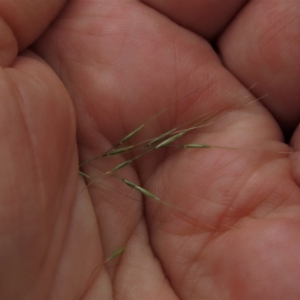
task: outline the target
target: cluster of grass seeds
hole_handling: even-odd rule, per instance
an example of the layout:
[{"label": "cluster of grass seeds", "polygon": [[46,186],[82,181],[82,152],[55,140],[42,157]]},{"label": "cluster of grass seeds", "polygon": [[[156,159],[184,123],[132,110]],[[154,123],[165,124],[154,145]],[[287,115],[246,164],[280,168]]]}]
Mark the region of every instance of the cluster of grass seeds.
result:
[{"label": "cluster of grass seeds", "polygon": [[[162,149],[166,147],[173,147],[185,149],[199,149],[216,148],[229,149],[233,150],[238,148],[234,148],[198,143],[181,143],[181,139],[196,131],[200,128],[211,125],[213,118],[223,111],[228,109],[228,106],[217,111],[204,115],[195,118],[177,126],[169,129],[157,136],[146,140],[140,139],[138,143],[131,144],[133,138],[142,135],[142,131],[154,120],[159,116],[168,110],[168,107],[164,109],[144,123],[135,128],[111,148],[98,156],[82,163],[79,168],[96,160],[102,159],[111,158],[129,153],[131,158],[115,165],[115,166],[108,171],[102,172],[97,178],[92,178],[87,174],[81,171],[78,172],[86,179],[87,184],[87,188],[93,184],[101,184],[107,187],[102,180],[108,176],[112,176],[130,188],[139,192],[143,197],[153,201],[155,201],[171,209],[174,209],[186,217],[193,219],[189,214],[179,207],[165,201],[151,191],[146,189],[138,184],[127,179],[120,175],[119,171],[130,165],[135,161],[148,154]],[[125,247],[121,247],[109,256],[103,263],[107,263],[117,257],[124,252]],[[252,103],[260,99],[255,100],[247,103],[247,105]],[[207,224],[207,228],[214,229],[209,226]],[[236,104],[233,108],[237,108]]]}]

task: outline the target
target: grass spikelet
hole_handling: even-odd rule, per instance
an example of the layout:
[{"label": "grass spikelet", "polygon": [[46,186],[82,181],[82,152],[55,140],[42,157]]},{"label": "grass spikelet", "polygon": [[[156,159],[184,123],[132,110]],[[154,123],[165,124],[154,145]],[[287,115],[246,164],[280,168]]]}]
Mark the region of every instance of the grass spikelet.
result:
[{"label": "grass spikelet", "polygon": [[122,247],[118,249],[105,260],[104,263],[107,263],[111,261],[122,254],[125,250],[125,247]]},{"label": "grass spikelet", "polygon": [[110,150],[102,155],[101,157],[113,156],[121,154],[127,152],[133,148],[135,146],[126,146],[128,147],[124,147]]},{"label": "grass spikelet", "polygon": [[167,146],[180,138],[184,135],[185,135],[187,131],[182,131],[184,132],[181,132],[165,140],[156,146],[155,149],[159,149],[159,148]]},{"label": "grass spikelet", "polygon": [[158,142],[171,134],[178,129],[176,128],[174,128],[170,130],[155,138],[150,141],[147,145],[148,146],[150,146]]},{"label": "grass spikelet", "polygon": [[140,131],[146,124],[143,124],[141,125],[126,136],[117,144],[117,146],[121,145],[126,142],[128,141]]},{"label": "grass spikelet", "polygon": [[81,171],[79,171],[79,175],[80,175],[86,178],[90,179],[91,177],[85,173]]},{"label": "grass spikelet", "polygon": [[108,172],[109,173],[111,174],[129,165],[134,161],[132,160],[128,160],[124,162],[115,167]]},{"label": "grass spikelet", "polygon": [[134,189],[140,192],[144,195],[149,197],[157,201],[161,202],[161,200],[156,196],[150,192],[143,188],[130,181],[123,178],[122,179],[122,180],[125,184]]},{"label": "grass spikelet", "polygon": [[186,144],[181,147],[186,148],[191,148],[195,149],[199,148],[197,149],[202,148],[212,148],[212,146],[205,144]]}]

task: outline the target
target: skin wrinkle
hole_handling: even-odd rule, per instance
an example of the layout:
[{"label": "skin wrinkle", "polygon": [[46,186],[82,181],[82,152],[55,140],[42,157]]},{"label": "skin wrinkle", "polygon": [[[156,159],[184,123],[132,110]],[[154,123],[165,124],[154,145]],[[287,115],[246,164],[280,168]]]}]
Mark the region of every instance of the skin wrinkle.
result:
[{"label": "skin wrinkle", "polygon": [[[136,269],[144,271],[141,273],[146,272],[148,272],[150,276],[151,274],[151,276],[154,274],[150,273],[149,272],[148,269],[142,269],[139,265],[139,267],[136,265],[131,265],[132,267]],[[161,283],[161,285],[166,282],[168,282],[167,278],[165,276],[164,278],[164,282]],[[121,297],[119,295],[118,300],[119,298],[122,299],[123,299],[122,294],[121,292]],[[123,287],[123,294],[124,292],[124,291],[126,287]],[[159,291],[156,292],[159,294]],[[162,267],[161,264],[160,267]],[[157,261],[158,263],[158,260]]]},{"label": "skin wrinkle", "polygon": [[[12,86],[12,90],[14,94],[14,99],[16,99],[19,104],[20,105],[16,105],[17,108],[19,108],[19,115],[21,116],[22,120],[28,139],[30,143],[31,153],[31,160],[33,161],[35,172],[37,178],[42,178],[40,170],[38,167],[39,164],[36,158],[36,156],[34,152],[34,145],[30,131],[28,126],[28,122],[26,119],[24,111],[20,108],[22,108],[22,101],[19,100],[23,97],[21,95],[18,87],[11,76],[8,72],[5,72],[5,74],[9,80],[9,81]],[[46,199],[45,195],[45,191],[44,188],[42,188],[41,184],[38,184],[39,192],[40,195],[42,195],[42,199]],[[39,182],[39,180],[36,181]]]},{"label": "skin wrinkle", "polygon": [[[270,190],[265,196],[264,194],[264,203],[268,203],[267,199],[272,197],[271,196],[272,194],[273,196],[273,199],[278,192],[275,192],[280,189],[283,184],[283,182],[278,179],[276,180],[280,182],[275,186],[274,185],[274,190]],[[279,204],[274,205],[274,199],[273,201],[272,210],[267,213],[267,215],[276,210],[278,206],[282,206],[283,203],[289,199],[291,198],[287,197],[286,193],[284,193],[284,197],[280,197],[282,202],[278,203]],[[254,213],[256,209],[258,209],[261,204],[261,202],[256,208],[256,206],[253,208],[248,212],[249,216],[251,216],[251,212]],[[260,218],[264,218],[263,217],[260,212]]]},{"label": "skin wrinkle", "polygon": [[[155,261],[158,265],[158,267],[162,270],[163,265],[162,267],[160,260],[158,259],[153,251],[151,251],[152,256],[154,257]],[[135,265],[131,265],[133,268],[138,269],[143,271],[144,274],[145,270],[147,274],[149,271],[146,267],[146,269],[143,268],[139,265],[133,264]],[[165,282],[167,282],[169,286],[169,281],[167,280],[165,276],[164,277],[164,282],[161,283],[160,285],[161,285]],[[147,240],[150,244],[150,241],[147,236]],[[148,232],[147,224],[145,227]],[[123,293],[125,289],[123,285]],[[152,276],[152,275],[150,272],[149,274]],[[148,246],[150,245],[149,243]],[[128,266],[128,263],[127,264]],[[123,284],[124,286],[124,283]]]},{"label": "skin wrinkle", "polygon": [[[197,194],[192,194],[189,192],[188,191],[188,195],[191,195],[197,199],[199,199],[199,196],[195,195]],[[207,203],[212,203],[213,199],[206,199]],[[202,195],[201,198],[202,202],[203,201],[205,200],[204,196],[206,195]],[[215,202],[218,205],[223,205],[221,206],[225,205],[223,203]],[[180,187],[180,191],[185,191],[183,187]],[[202,178],[201,182],[206,180],[205,176],[204,178]],[[170,174],[172,174],[172,170],[169,170]],[[178,167],[176,167],[176,170],[178,170]],[[181,214],[180,210],[178,213]],[[186,216],[185,215],[185,212],[184,215],[182,217]],[[170,182],[169,179],[168,182]],[[164,196],[163,198],[165,198]],[[194,208],[193,210],[195,210]],[[176,186],[175,187],[176,189]]]},{"label": "skin wrinkle", "polygon": [[[159,267],[163,272],[164,277],[164,281],[168,283],[166,284],[172,288],[172,285],[169,279],[166,274],[168,274],[165,271],[164,266],[159,258],[159,257],[153,248],[154,247],[151,247],[151,251],[153,256],[154,256],[157,263],[158,263]],[[147,235],[147,239],[149,243],[150,247],[151,245],[151,241],[150,237],[151,229],[148,225],[148,224],[146,221],[145,228],[146,226]],[[178,298],[179,300],[179,296],[176,292],[174,288],[173,291],[173,292]],[[145,210],[145,204],[144,206],[144,212]],[[145,203],[145,202],[146,201],[142,202]],[[161,284],[162,286],[162,283]]]},{"label": "skin wrinkle", "polygon": [[[199,255],[196,256],[199,257],[200,257],[205,248],[205,246],[205,245],[209,245],[209,240],[211,240],[210,238],[206,244],[205,243],[204,246],[202,248],[201,253],[200,251]],[[184,244],[186,245],[189,243],[187,242]],[[176,250],[180,251],[180,248],[179,248]],[[174,253],[174,257],[176,255],[175,251]],[[212,239],[214,235],[215,237],[215,234],[213,234],[212,237]],[[198,260],[196,258],[193,260]]]},{"label": "skin wrinkle", "polygon": [[[95,275],[95,280],[97,280],[97,276],[94,273],[97,269],[99,273],[104,271],[98,268],[102,266],[102,262],[99,262],[96,267],[95,267],[90,270],[90,266],[93,265],[92,261],[98,252],[95,243],[89,244],[89,250],[92,247],[91,253],[95,253],[95,256],[91,254],[85,257],[85,259],[87,262],[83,271],[82,272],[84,278],[87,278],[86,283],[82,285],[82,290],[78,292],[79,296],[80,300],[86,292],[87,294],[89,289],[92,285],[91,280],[91,276]],[[74,235],[76,231],[81,230],[78,223],[75,220],[75,227],[73,221],[73,220],[78,218],[78,212],[76,212],[77,206],[76,202],[80,201],[77,199],[72,206],[72,213],[70,213],[71,217],[69,218],[68,227],[69,231],[72,231],[71,236]],[[72,236],[71,239],[69,238],[64,239],[64,244],[61,249],[62,249],[59,258],[62,264],[65,257],[65,252],[70,243],[72,243],[71,248],[79,248],[77,243],[74,243]],[[48,299],[56,299],[54,294]],[[96,221],[97,223],[96,215],[94,215]],[[60,270],[56,270],[57,274]],[[81,193],[81,191],[78,192]]]},{"label": "skin wrinkle", "polygon": [[[56,260],[57,263],[55,269],[54,271],[53,269],[52,284],[49,285],[49,289],[48,294],[49,296],[51,294],[50,289],[54,284],[55,281],[54,274],[58,274],[57,273],[59,266],[59,262],[64,252],[66,242],[66,238],[68,233],[68,228],[70,228],[71,221],[71,217],[70,216],[72,215],[71,211],[73,210],[74,206],[74,201],[73,204],[69,207],[71,207],[70,212],[67,217],[68,221],[67,229],[65,231],[64,235],[61,239],[62,243],[60,248],[56,254],[57,257]],[[54,233],[56,230],[61,231],[61,227],[59,222],[57,222],[56,227],[54,224],[49,245],[55,245],[55,235]],[[69,193],[64,188],[58,196],[59,199],[64,199],[63,195]],[[67,178],[71,178],[75,170],[69,169],[67,175],[68,176],[65,176],[67,182]],[[46,265],[48,258],[48,256],[44,259]],[[63,185],[67,187],[67,184]],[[59,201],[57,202],[63,202],[61,201],[63,200]],[[41,266],[42,271],[42,267],[43,263]],[[67,157],[66,160],[68,160]],[[71,157],[70,160],[72,159]]]},{"label": "skin wrinkle", "polygon": [[105,270],[101,270],[102,264],[102,262],[100,262],[93,270],[91,274],[90,272],[89,280],[87,281],[87,285],[83,291],[80,297],[80,299],[84,299],[84,297],[87,293],[88,295],[89,290],[93,288],[93,286],[98,279],[100,275],[100,273],[103,273],[104,271]]},{"label": "skin wrinkle", "polygon": [[[260,47],[264,48],[265,46],[267,49],[274,39],[274,37],[280,36],[279,32],[280,33],[283,32],[295,21],[296,17],[294,19],[290,20],[291,21],[287,24],[284,24],[274,32],[274,23],[272,27],[270,27],[269,31],[272,32],[272,35],[267,32],[266,33],[265,35],[270,37],[266,40],[263,41],[265,42],[260,44],[263,45]],[[282,57],[279,55],[284,53],[284,50],[288,49],[292,44],[292,41],[289,41],[291,42],[285,44],[285,45],[281,50],[280,52],[276,52],[275,54],[277,55],[273,56],[271,61],[268,60],[267,67],[271,64],[268,62],[282,61]],[[277,23],[281,24],[281,19],[276,21],[278,22]],[[284,17],[283,15],[282,20]]]},{"label": "skin wrinkle", "polygon": [[[172,43],[173,61],[174,68],[173,72],[174,76],[174,100],[175,98],[177,102],[179,98],[179,94],[178,90],[179,86],[178,65],[179,65],[178,62],[179,58],[178,58],[177,39],[175,35],[174,34],[174,39]],[[176,105],[175,108],[176,112],[174,114],[176,117],[178,114],[178,108]]]},{"label": "skin wrinkle", "polygon": [[[279,203],[278,204],[277,206],[273,207],[272,211],[269,212],[265,215],[267,216],[273,212],[273,213],[283,206],[285,206],[284,204],[289,200],[287,199],[291,199],[295,198],[298,199],[296,195],[296,197],[293,197],[293,193],[294,195],[295,191],[289,191],[289,195],[288,193],[284,198],[283,197],[278,197],[281,198],[283,198],[283,199],[283,201]],[[279,185],[276,190],[280,188],[284,183],[281,181]],[[280,195],[279,191],[278,194]],[[275,195],[277,192],[275,193],[274,191]],[[286,195],[286,193],[284,194]]]},{"label": "skin wrinkle", "polygon": [[[251,212],[253,212],[259,208],[264,201],[265,203],[267,195],[265,195],[263,199],[259,202],[254,205],[250,203],[248,204],[248,208],[244,206],[243,215],[239,214],[239,216],[230,226],[230,227],[234,227],[234,225],[239,223],[244,218],[248,216],[251,216]],[[248,186],[250,185],[246,183],[250,181],[253,176],[256,177],[258,173],[258,169],[255,168],[255,169],[244,178],[242,186]],[[224,218],[229,215],[231,215],[232,214],[228,212],[233,208],[234,209],[232,206],[228,206],[228,210],[224,211],[223,217],[220,218],[220,222],[218,223],[222,223],[222,218]],[[240,191],[236,196],[235,198],[239,199],[245,198],[239,194],[243,193],[243,187],[238,190]],[[275,191],[269,191],[268,194],[271,194]],[[259,190],[256,190],[256,194],[259,194]],[[253,195],[252,198],[258,198]],[[263,166],[259,165],[259,169]],[[234,198],[234,203],[235,201],[235,199]],[[262,217],[263,216],[259,217],[262,218]],[[233,217],[229,218],[232,219],[232,218]]]},{"label": "skin wrinkle", "polygon": [[[53,275],[51,279],[52,284],[49,284],[48,297],[49,298],[51,294],[51,288],[54,284],[55,280],[55,276],[54,274],[57,274],[59,267],[59,261],[60,261],[64,251],[65,246],[63,245],[67,242],[62,242],[62,244],[59,253],[57,253],[57,256],[56,260],[55,269],[53,270]],[[56,226],[54,224],[50,240],[49,241],[49,245],[54,244],[55,238],[54,234]],[[40,268],[41,272],[39,273],[43,273],[42,271],[47,263],[48,257],[50,255],[46,255],[48,256],[45,256],[42,263],[41,264]],[[71,222],[71,218],[69,218],[68,225],[67,227],[69,228]],[[65,191],[62,191],[60,199],[64,198],[61,196],[63,195]],[[69,230],[66,230],[64,237],[64,239],[67,235],[67,231]],[[36,286],[38,287],[38,284],[39,280],[37,280],[37,282]],[[68,171],[71,172],[71,170]],[[52,246],[48,247],[51,248],[51,247]]]},{"label": "skin wrinkle", "polygon": [[[26,114],[23,108],[23,110],[22,111],[22,106],[21,95],[19,88],[15,84],[15,82],[12,77],[8,72],[6,72],[6,76],[10,79],[9,81],[13,86],[12,90],[14,94],[12,98],[18,102],[20,104],[16,106],[19,110],[21,118],[23,124],[23,128],[25,128],[30,146],[31,159],[36,167],[34,174],[35,172],[37,178],[41,178],[41,172],[39,172],[39,168],[37,167],[38,163],[37,159],[36,161],[36,156],[37,155],[33,154],[34,150],[34,144],[35,144],[32,139],[32,137],[29,132],[28,120],[26,120]],[[45,195],[45,191],[40,184],[38,186],[39,190],[38,194],[43,195],[40,199],[47,199]],[[46,260],[45,256],[40,264],[40,269],[44,263],[42,262]],[[27,291],[32,290],[33,290],[33,287],[29,287],[28,286]],[[39,276],[37,271],[35,276]],[[39,179],[34,181],[39,182]],[[28,292],[23,293],[27,295]],[[45,206],[43,210],[45,211]],[[43,202],[45,205],[44,201]]]},{"label": "skin wrinkle", "polygon": [[[206,243],[209,245],[210,243],[211,242]],[[201,254],[200,252],[199,256]]]}]

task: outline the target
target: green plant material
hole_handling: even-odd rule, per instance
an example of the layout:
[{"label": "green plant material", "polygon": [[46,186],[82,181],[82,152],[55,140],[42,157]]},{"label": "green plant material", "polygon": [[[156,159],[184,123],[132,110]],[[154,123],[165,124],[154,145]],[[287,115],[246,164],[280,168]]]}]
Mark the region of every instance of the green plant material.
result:
[{"label": "green plant material", "polygon": [[144,195],[149,197],[159,202],[164,205],[175,209],[179,211],[181,211],[181,209],[180,208],[175,206],[170,203],[166,202],[162,200],[158,197],[152,193],[145,189],[137,185],[136,184],[121,177],[118,178],[123,181],[125,184],[134,189],[138,191]]},{"label": "green plant material", "polygon": [[168,146],[169,145],[180,138],[184,135],[191,131],[199,128],[199,123],[197,123],[197,124],[189,128],[182,130],[178,133],[165,140],[156,146],[155,147],[154,149],[158,149],[162,147]]},{"label": "green plant material", "polygon": [[125,251],[125,247],[122,247],[117,250],[104,261],[104,263],[110,262],[111,261],[120,255]]},{"label": "green plant material", "polygon": [[90,180],[91,177],[85,173],[81,171],[79,171],[79,175],[84,176],[82,177],[89,178]]},{"label": "green plant material", "polygon": [[108,172],[110,174],[121,169],[125,167],[133,162],[133,158],[132,160],[128,160],[120,164]]},{"label": "green plant material", "polygon": [[116,145],[121,145],[129,140],[143,128],[146,124],[143,124],[141,125],[126,136]]},{"label": "green plant material", "polygon": [[120,148],[109,150],[109,151],[104,153],[101,157],[114,156],[120,154],[121,154],[128,151],[129,150],[130,150],[135,147],[131,145],[132,146],[128,146]]},{"label": "green plant material", "polygon": [[167,139],[156,146],[155,149],[159,149],[159,148],[167,146],[173,142],[177,140],[185,134],[186,134],[187,130],[183,131]]},{"label": "green plant material", "polygon": [[140,192],[144,195],[149,197],[153,199],[161,202],[161,200],[156,196],[150,192],[143,188],[139,186],[134,183],[123,178],[120,179],[125,183],[125,184],[134,189],[135,189]]},{"label": "green plant material", "polygon": [[174,132],[177,128],[174,128],[170,130],[155,138],[150,141],[147,145],[148,146],[150,146],[154,144],[163,139]]},{"label": "green plant material", "polygon": [[183,145],[183,148],[211,148],[212,146],[205,144],[187,144]]}]

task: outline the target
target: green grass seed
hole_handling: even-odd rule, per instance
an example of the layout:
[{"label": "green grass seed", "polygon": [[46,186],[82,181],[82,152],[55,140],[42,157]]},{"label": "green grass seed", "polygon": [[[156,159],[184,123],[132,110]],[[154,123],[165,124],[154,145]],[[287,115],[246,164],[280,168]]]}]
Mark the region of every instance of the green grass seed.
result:
[{"label": "green grass seed", "polygon": [[118,144],[118,145],[122,145],[124,143],[128,141],[140,131],[145,125],[146,124],[143,124],[141,125],[137,128],[134,130],[129,134],[122,139]]},{"label": "green grass seed", "polygon": [[207,144],[186,144],[181,147],[186,148],[191,148],[195,149],[199,148],[197,149],[204,148],[209,148],[213,147]]},{"label": "green grass seed", "polygon": [[155,195],[145,189],[130,181],[123,178],[122,179],[122,180],[125,184],[134,189],[140,192],[144,195],[149,197],[157,201],[161,202],[161,199],[160,199]]},{"label": "green grass seed", "polygon": [[79,171],[79,175],[80,175],[86,178],[90,179],[91,177],[85,173],[81,171]]},{"label": "green grass seed", "polygon": [[131,146],[124,147],[120,148],[113,149],[108,151],[108,152],[103,153],[101,157],[113,156],[128,152],[128,151],[133,149],[135,147],[131,145]]},{"label": "green grass seed", "polygon": [[170,130],[155,138],[150,141],[147,145],[148,146],[150,146],[160,141],[171,134],[178,129],[176,128],[174,128]]},{"label": "green grass seed", "polygon": [[122,254],[125,250],[125,247],[122,247],[118,249],[105,260],[104,263],[107,263],[111,261]]},{"label": "green grass seed", "polygon": [[180,138],[187,133],[185,132],[187,131],[182,131],[184,132],[181,132],[167,139],[160,143],[156,146],[155,145],[155,149],[158,149],[169,145]]}]

